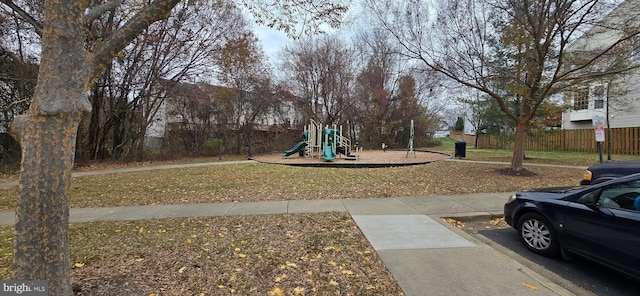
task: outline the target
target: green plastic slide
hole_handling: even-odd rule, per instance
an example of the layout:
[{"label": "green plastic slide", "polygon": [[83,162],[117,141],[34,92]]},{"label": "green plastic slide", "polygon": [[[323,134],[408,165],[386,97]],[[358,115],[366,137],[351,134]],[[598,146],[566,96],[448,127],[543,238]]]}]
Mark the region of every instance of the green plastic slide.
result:
[{"label": "green plastic slide", "polygon": [[289,156],[299,151],[305,147],[306,147],[307,144],[306,141],[302,141],[294,145],[294,147],[288,150],[284,151],[283,156],[284,157]]},{"label": "green plastic slide", "polygon": [[323,147],[323,151],[322,158],[327,161],[331,161],[335,160],[336,156],[336,155],[333,151],[333,147],[330,145]]}]

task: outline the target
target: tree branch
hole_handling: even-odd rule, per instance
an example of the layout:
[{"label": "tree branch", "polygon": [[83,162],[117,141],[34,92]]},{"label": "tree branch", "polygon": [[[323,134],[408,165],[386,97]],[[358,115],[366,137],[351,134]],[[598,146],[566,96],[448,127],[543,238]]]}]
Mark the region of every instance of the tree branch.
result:
[{"label": "tree branch", "polygon": [[156,0],[141,10],[123,26],[119,28],[101,44],[94,50],[91,62],[96,67],[92,67],[94,73],[90,73],[94,78],[102,71],[102,67],[111,61],[111,59],[115,56],[125,47],[141,33],[148,28],[150,24],[156,21],[167,18],[173,8],[181,0]]},{"label": "tree branch", "polygon": [[[94,20],[98,18],[106,12],[112,10],[116,9],[121,3],[123,1],[119,0],[118,1],[114,1],[105,3],[101,5],[95,7],[90,11],[83,17],[83,22],[86,24],[90,23]],[[5,0],[0,0],[0,1],[4,1]]]},{"label": "tree branch", "polygon": [[12,110],[13,107],[19,104],[28,104],[29,102],[29,100],[27,99],[21,99],[23,100],[19,100],[11,102],[8,105],[1,108],[0,111],[5,112]]},{"label": "tree branch", "polygon": [[3,3],[9,7],[27,22],[31,24],[34,28],[35,32],[40,36],[42,36],[42,32],[43,28],[42,24],[40,23],[25,11],[23,10],[18,6],[10,0],[0,0]]}]

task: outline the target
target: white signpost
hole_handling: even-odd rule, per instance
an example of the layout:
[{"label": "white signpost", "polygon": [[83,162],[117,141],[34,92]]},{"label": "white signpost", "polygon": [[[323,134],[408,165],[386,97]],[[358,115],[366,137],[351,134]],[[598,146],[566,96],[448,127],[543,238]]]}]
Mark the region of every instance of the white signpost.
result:
[{"label": "white signpost", "polygon": [[596,141],[600,143],[605,141],[605,136],[604,127],[602,126],[596,126],[594,127],[595,133],[595,137]]},{"label": "white signpost", "polygon": [[594,114],[592,118],[595,134],[595,138],[597,143],[598,151],[600,159],[600,163],[604,162],[603,161],[602,154],[602,144],[605,140],[605,131],[604,127],[605,123],[605,118],[603,115],[599,114]]}]

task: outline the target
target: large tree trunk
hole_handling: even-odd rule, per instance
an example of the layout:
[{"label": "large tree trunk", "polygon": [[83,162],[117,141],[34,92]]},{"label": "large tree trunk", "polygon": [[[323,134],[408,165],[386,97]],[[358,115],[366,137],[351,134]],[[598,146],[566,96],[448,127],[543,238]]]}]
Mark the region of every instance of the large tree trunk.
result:
[{"label": "large tree trunk", "polygon": [[[49,295],[71,295],[68,227],[69,215],[69,197],[77,130],[83,115],[91,110],[86,93],[90,77],[87,67],[82,67],[86,62],[87,55],[83,43],[82,11],[79,7],[70,12],[68,6],[48,4],[45,9],[45,14],[50,20],[42,36],[42,56],[38,81],[33,100],[27,113],[16,118],[11,127],[11,133],[21,145],[22,159],[20,174],[20,192],[16,212],[14,260],[13,278],[23,280],[47,280],[49,287]],[[67,18],[59,17],[67,14]]]},{"label": "large tree trunk", "polygon": [[525,153],[529,127],[529,123],[527,118],[522,116],[517,120],[516,138],[514,144],[514,149],[512,157],[511,164],[512,170],[518,172],[523,170],[523,162]]},{"label": "large tree trunk", "polygon": [[33,107],[27,115],[20,117],[14,122],[13,129],[21,143],[22,151],[22,162],[20,174],[20,194],[16,211],[14,263],[14,279],[48,280],[50,295],[71,295],[68,228],[69,214],[68,203],[76,139],[76,133],[80,120],[79,113],[56,114],[52,115],[34,114]]},{"label": "large tree trunk", "polygon": [[[49,295],[72,295],[70,275],[68,224],[69,220],[69,197],[71,185],[71,171],[73,167],[77,130],[83,116],[92,109],[87,96],[90,82],[112,58],[114,54],[118,52],[153,22],[168,16],[171,10],[180,0],[156,0],[139,12],[115,33],[93,49],[93,55],[89,56],[85,48],[84,14],[89,1],[51,0],[44,2],[44,20],[41,32],[42,49],[40,70],[33,100],[27,113],[15,118],[10,130],[12,136],[21,144],[22,156],[19,185],[20,191],[16,213],[13,277],[20,280],[48,280]],[[118,2],[114,1],[99,7],[106,10],[114,9]]]}]

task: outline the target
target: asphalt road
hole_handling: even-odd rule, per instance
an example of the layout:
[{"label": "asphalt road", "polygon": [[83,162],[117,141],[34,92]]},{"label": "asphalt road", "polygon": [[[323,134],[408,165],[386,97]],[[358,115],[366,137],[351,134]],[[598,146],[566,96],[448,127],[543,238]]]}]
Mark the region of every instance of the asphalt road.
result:
[{"label": "asphalt road", "polygon": [[566,261],[561,258],[549,258],[537,255],[527,250],[520,241],[517,233],[514,229],[508,228],[498,229],[479,230],[477,234],[481,235],[491,242],[495,243],[494,247],[499,250],[505,253],[522,264],[532,269],[546,277],[554,281],[563,282],[570,282],[584,290],[579,290],[571,291],[579,295],[586,290],[596,295],[640,295],[640,282],[602,266],[582,258],[578,257],[570,261]]}]

